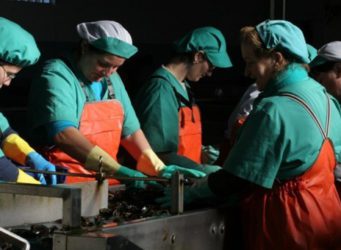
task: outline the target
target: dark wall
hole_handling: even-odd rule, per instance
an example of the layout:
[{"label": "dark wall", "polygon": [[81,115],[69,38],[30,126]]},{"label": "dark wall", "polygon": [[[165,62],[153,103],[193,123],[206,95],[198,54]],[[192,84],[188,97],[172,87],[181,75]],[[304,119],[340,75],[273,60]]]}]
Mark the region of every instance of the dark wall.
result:
[{"label": "dark wall", "polygon": [[[155,67],[159,66],[168,54],[168,49],[171,42],[191,29],[201,26],[211,25],[220,29],[226,36],[228,48],[234,67],[226,70],[216,70],[212,77],[204,79],[192,86],[203,112],[204,128],[204,141],[208,143],[218,143],[230,112],[247,86],[251,83],[251,79],[245,79],[243,75],[243,64],[240,54],[238,35],[241,27],[247,25],[254,25],[270,17],[270,0],[223,1],[211,0],[204,4],[200,1],[194,1],[174,0],[170,2],[162,1],[152,1],[130,0],[123,1],[87,0],[57,0],[55,5],[36,4],[32,3],[1,0],[0,15],[17,22],[31,32],[37,40],[43,55],[41,61],[51,57],[58,56],[64,49],[68,49],[75,45],[78,39],[74,28],[78,22],[111,19],[119,22],[131,33],[134,42],[139,48],[139,53],[127,62],[120,70],[123,79],[132,98],[146,76],[150,74]],[[341,19],[341,4],[339,0],[323,1],[310,1],[306,0],[294,1],[286,0],[284,9],[282,1],[273,0],[275,4],[273,18],[282,18],[285,10],[285,18],[297,24],[304,32],[309,43],[317,47],[331,40],[341,40],[339,26]],[[14,107],[25,108],[30,81],[37,65],[24,70],[9,88],[0,90],[0,106],[11,118],[12,112],[3,108]],[[25,120],[18,119],[15,113],[13,123],[23,125]],[[218,111],[219,116],[215,115]]]}]

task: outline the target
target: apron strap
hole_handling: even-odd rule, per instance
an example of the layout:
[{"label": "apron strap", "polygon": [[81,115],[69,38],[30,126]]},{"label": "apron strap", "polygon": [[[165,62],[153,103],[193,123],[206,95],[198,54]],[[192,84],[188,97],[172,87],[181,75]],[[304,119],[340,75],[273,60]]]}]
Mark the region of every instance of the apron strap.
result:
[{"label": "apron strap", "polygon": [[105,78],[106,83],[108,87],[108,99],[115,99],[115,94],[112,82],[111,83],[110,77],[106,77],[108,78]]},{"label": "apron strap", "polygon": [[[195,122],[192,106],[195,104],[195,100],[192,91],[186,85],[186,90],[188,94],[189,100],[188,100],[178,92],[174,86],[172,86],[174,93],[178,102],[178,109],[179,111],[181,107],[181,103],[182,103],[187,107],[189,107],[192,111],[192,121]],[[164,80],[168,83],[170,84],[168,79],[162,76],[158,75],[154,76],[152,76],[151,79],[155,79],[160,78]],[[182,115],[183,117],[183,114]]]},{"label": "apron strap", "polygon": [[314,120],[316,124],[317,124],[324,139],[327,139],[329,131],[330,115],[330,99],[328,95],[326,93],[327,101],[327,109],[326,126],[325,131],[323,128],[321,124],[316,115],[306,102],[301,98],[291,93],[287,92],[283,93],[281,93],[281,96],[285,96],[295,101],[304,107]]}]

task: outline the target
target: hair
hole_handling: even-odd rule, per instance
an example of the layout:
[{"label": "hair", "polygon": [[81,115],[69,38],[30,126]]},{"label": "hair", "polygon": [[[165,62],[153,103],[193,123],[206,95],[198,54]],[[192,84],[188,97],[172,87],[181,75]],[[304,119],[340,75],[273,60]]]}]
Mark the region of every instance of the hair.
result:
[{"label": "hair", "polygon": [[100,55],[108,54],[108,53],[93,46],[83,39],[81,39],[78,44],[75,50],[76,50],[77,56],[80,57],[82,53],[82,46],[86,45],[88,47],[88,51],[91,53],[97,54]]},{"label": "hair", "polygon": [[6,65],[16,65],[11,63],[10,63],[0,58],[0,65],[3,65],[1,66]]},{"label": "hair", "polygon": [[250,46],[252,49],[257,58],[266,57],[272,56],[271,55],[274,50],[274,49],[266,49],[258,34],[255,27],[251,26],[245,26],[247,27],[243,27],[240,31],[240,35],[241,43]]},{"label": "hair", "polygon": [[257,58],[270,57],[272,56],[274,52],[280,52],[283,56],[287,62],[288,63],[277,70],[280,71],[284,69],[288,65],[291,63],[295,62],[299,63],[307,70],[308,70],[308,66],[306,64],[302,64],[296,57],[284,50],[279,49],[271,48],[270,49],[266,48],[259,35],[255,27],[253,26],[244,26],[240,31],[240,35],[241,43],[247,45],[251,47],[254,53]]},{"label": "hair", "polygon": [[316,73],[327,72],[333,70],[334,66],[337,63],[335,62],[330,61],[326,62],[320,65],[314,66],[316,67],[311,67],[310,69],[311,73]]},{"label": "hair", "polygon": [[194,52],[184,52],[182,53],[172,52],[169,59],[168,58],[168,63],[181,63],[192,64],[194,60],[195,54],[198,52],[196,51]]}]

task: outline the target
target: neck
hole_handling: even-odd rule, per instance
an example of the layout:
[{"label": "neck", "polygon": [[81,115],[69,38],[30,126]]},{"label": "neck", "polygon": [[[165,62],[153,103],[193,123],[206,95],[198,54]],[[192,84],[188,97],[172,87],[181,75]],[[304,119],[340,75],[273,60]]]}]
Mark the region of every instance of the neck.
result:
[{"label": "neck", "polygon": [[186,77],[188,70],[185,64],[181,63],[179,64],[166,64],[164,67],[174,75],[176,79],[180,82],[185,82],[183,81],[187,78]]}]

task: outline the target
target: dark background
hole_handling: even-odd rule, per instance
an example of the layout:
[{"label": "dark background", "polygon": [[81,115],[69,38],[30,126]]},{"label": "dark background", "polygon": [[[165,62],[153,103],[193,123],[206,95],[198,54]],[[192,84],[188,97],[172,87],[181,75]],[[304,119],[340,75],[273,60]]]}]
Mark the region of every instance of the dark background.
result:
[{"label": "dark background", "polygon": [[0,109],[10,121],[11,125],[21,133],[25,133],[25,113],[30,82],[35,71],[41,62],[49,58],[61,55],[61,51],[72,48],[79,41],[75,31],[76,24],[86,21],[107,20],[114,20],[120,22],[131,34],[135,45],[139,48],[139,53],[125,63],[119,70],[132,100],[139,87],[150,73],[164,61],[168,54],[170,43],[190,30],[202,26],[215,26],[223,32],[227,41],[228,52],[235,67],[228,69],[217,69],[212,76],[192,85],[198,103],[202,110],[204,137],[204,144],[216,144],[220,142],[229,115],[241,96],[243,92],[252,81],[243,76],[244,65],[240,56],[239,39],[239,31],[241,27],[248,25],[255,25],[266,19],[285,19],[294,23],[302,29],[306,37],[306,41],[317,48],[330,41],[341,40],[341,0],[314,1],[308,0],[258,0],[220,1],[216,0],[204,1],[187,1],[183,0],[163,1],[128,0],[121,1],[107,0],[56,0],[54,5],[42,4],[9,0],[0,0],[0,16],[8,18],[18,23],[34,35],[43,54],[39,64],[23,70],[13,82],[9,88],[2,88],[0,92]]}]

